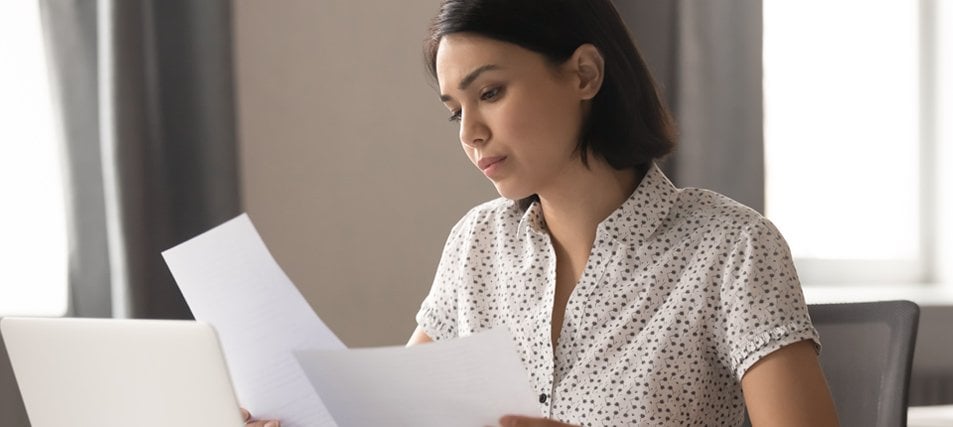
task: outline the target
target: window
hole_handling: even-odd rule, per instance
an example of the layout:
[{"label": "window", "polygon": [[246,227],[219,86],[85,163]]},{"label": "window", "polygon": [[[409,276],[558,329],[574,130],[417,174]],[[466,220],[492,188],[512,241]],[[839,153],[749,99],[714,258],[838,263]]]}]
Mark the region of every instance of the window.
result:
[{"label": "window", "polygon": [[41,27],[38,2],[20,1],[0,1],[0,49],[6,58],[14,58],[0,67],[0,147],[0,261],[0,315],[30,315],[53,316],[66,314],[67,306],[67,250],[64,202],[59,154],[56,144],[55,123],[53,119]]},{"label": "window", "polygon": [[936,5],[934,27],[937,33],[935,50],[940,53],[937,58],[935,76],[939,84],[936,90],[936,112],[934,116],[935,124],[936,149],[933,155],[935,168],[937,201],[936,231],[938,252],[935,260],[936,264],[937,280],[946,283],[953,283],[953,124],[949,118],[953,118],[953,76],[953,48],[953,4],[948,1],[938,1]]},{"label": "window", "polygon": [[950,74],[949,57],[940,54],[951,51],[949,2],[930,0],[804,0],[796,2],[769,0],[764,3],[764,84],[765,112],[766,214],[785,233],[804,283],[921,283],[938,281],[945,274],[938,262],[950,239],[942,219],[949,210],[944,194],[952,190],[948,168],[953,167],[947,143],[943,145],[942,112],[943,101],[949,104],[949,84],[939,77]]}]

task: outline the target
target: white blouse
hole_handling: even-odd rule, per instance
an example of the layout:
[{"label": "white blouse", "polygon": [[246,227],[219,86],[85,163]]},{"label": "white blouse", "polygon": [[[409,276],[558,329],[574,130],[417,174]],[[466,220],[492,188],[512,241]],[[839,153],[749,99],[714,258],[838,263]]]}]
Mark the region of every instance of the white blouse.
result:
[{"label": "white blouse", "polygon": [[567,304],[561,334],[554,348],[550,335],[555,282],[555,256],[538,201],[523,211],[516,202],[500,198],[475,207],[454,226],[444,249],[432,288],[417,315],[417,322],[433,340],[442,340],[503,326],[511,331],[544,416],[570,423],[591,426],[648,425],[741,425],[745,411],[740,381],[746,370],[761,358],[785,345],[808,339],[820,344],[808,314],[788,247],[776,228],[758,213],[720,194],[695,188],[677,189],[654,164],[633,194],[600,225],[584,271]]}]

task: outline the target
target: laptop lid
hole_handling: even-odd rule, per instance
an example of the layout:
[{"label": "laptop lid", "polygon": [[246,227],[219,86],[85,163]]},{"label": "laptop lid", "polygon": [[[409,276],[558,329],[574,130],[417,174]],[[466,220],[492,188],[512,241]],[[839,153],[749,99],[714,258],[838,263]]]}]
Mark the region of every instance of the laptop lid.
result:
[{"label": "laptop lid", "polygon": [[53,318],[2,318],[0,328],[32,427],[91,426],[118,427],[138,426],[145,427],[191,426],[234,427],[244,425],[216,334],[210,325],[193,321]]}]

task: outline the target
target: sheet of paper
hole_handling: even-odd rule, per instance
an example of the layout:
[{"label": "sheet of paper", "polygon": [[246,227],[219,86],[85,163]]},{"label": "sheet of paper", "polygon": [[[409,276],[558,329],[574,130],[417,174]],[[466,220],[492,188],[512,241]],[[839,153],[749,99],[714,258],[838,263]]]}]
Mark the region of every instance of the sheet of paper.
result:
[{"label": "sheet of paper", "polygon": [[209,323],[217,330],[237,395],[242,405],[260,419],[280,418],[282,427],[336,426],[294,356],[295,350],[344,349],[344,345],[318,317],[269,252],[247,215],[243,214],[162,254],[196,319]]},{"label": "sheet of paper", "polygon": [[499,417],[506,414],[540,416],[536,393],[531,389],[529,378],[520,360],[509,332],[503,329],[496,329],[463,338],[418,346],[362,349],[339,351],[297,351],[296,355],[311,383],[322,397],[327,408],[340,427],[391,426],[438,427],[453,426],[498,426]]}]

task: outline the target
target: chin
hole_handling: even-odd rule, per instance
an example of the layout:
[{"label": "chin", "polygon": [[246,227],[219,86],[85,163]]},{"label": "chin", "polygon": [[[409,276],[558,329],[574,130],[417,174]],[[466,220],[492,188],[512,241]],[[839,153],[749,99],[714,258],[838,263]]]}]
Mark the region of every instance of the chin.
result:
[{"label": "chin", "polygon": [[511,185],[507,185],[501,182],[494,182],[494,185],[499,195],[504,198],[511,200],[518,201],[526,198],[531,196],[535,193],[527,189],[523,189],[515,188]]}]

